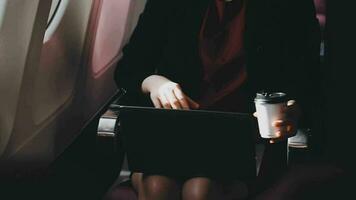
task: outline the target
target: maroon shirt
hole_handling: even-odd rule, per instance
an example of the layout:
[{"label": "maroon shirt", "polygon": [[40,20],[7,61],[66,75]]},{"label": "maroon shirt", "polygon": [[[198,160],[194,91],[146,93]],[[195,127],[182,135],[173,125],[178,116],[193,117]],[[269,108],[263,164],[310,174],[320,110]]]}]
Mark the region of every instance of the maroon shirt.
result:
[{"label": "maroon shirt", "polygon": [[243,48],[243,37],[245,26],[245,1],[241,0],[234,0],[230,2],[223,0],[215,0],[209,7],[203,21],[199,38],[199,42],[200,56],[202,61],[204,74],[203,93],[199,101],[202,109],[243,112],[246,111],[246,101],[245,96],[241,88],[247,77],[245,66],[245,56]]}]

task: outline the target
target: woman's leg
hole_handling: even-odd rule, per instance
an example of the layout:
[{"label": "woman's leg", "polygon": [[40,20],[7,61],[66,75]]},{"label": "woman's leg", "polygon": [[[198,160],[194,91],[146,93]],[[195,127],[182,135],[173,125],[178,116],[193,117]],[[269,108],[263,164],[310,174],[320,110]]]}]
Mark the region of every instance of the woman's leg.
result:
[{"label": "woman's leg", "polygon": [[132,178],[132,183],[137,192],[138,192],[139,200],[178,200],[180,197],[180,190],[179,185],[174,179],[164,176],[154,175],[150,175],[146,176],[141,173],[133,173]]},{"label": "woman's leg", "polygon": [[208,178],[200,177],[196,177],[198,178],[193,178],[189,179],[183,184],[182,195],[182,199],[185,200],[222,200],[224,199],[222,195],[222,189],[220,184]]},{"label": "woman's leg", "polygon": [[201,177],[197,178],[192,178],[186,181],[183,185],[182,194],[183,200],[240,200],[248,198],[248,188],[246,184],[240,181],[227,182],[219,181],[215,181],[208,178]]}]

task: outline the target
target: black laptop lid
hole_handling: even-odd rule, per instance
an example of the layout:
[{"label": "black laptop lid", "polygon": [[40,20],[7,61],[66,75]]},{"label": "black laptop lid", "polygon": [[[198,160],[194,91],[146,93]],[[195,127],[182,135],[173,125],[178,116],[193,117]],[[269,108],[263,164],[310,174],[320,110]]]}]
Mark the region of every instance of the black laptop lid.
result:
[{"label": "black laptop lid", "polygon": [[129,169],[136,172],[142,172],[152,174],[161,174],[175,176],[197,176],[201,175],[218,178],[239,179],[247,179],[254,178],[256,174],[255,155],[255,145],[252,126],[253,121],[251,115],[246,114],[204,111],[195,111],[171,110],[137,107],[121,106],[119,115],[120,121],[120,131],[125,149],[127,154]]}]

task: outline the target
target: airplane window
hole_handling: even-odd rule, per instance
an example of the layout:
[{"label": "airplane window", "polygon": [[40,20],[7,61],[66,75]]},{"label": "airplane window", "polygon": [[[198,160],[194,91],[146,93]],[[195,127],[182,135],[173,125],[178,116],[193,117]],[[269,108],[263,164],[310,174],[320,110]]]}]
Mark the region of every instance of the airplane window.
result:
[{"label": "airplane window", "polygon": [[144,0],[137,1],[127,0],[122,0],[120,1],[103,1],[100,8],[99,13],[95,37],[93,44],[93,51],[91,61],[93,76],[96,78],[100,77],[108,68],[112,67],[115,60],[117,60],[120,55],[119,53],[122,47],[127,41],[132,31],[136,24],[136,22],[145,5],[146,1]]},{"label": "airplane window", "polygon": [[45,43],[50,40],[50,39],[55,32],[59,25],[70,2],[70,0],[52,0],[51,8],[50,11],[48,19],[47,24],[44,40],[43,42]]},{"label": "airplane window", "polygon": [[1,28],[4,15],[5,15],[6,1],[0,1],[0,28]]},{"label": "airplane window", "polygon": [[50,11],[47,23],[47,27],[49,26],[53,19],[56,13],[61,2],[61,0],[52,0],[51,8]]}]

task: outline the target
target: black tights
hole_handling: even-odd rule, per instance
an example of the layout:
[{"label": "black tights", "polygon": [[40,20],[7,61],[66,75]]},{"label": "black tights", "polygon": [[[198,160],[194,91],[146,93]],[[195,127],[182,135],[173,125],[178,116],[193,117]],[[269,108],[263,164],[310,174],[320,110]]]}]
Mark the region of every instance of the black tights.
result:
[{"label": "black tights", "polygon": [[132,176],[132,182],[134,187],[138,193],[139,200],[176,200],[180,199],[187,200],[223,200],[242,199],[248,195],[247,187],[243,183],[239,182],[235,182],[227,185],[204,177],[197,177],[185,180],[183,183],[167,176],[153,175],[146,176],[140,173],[134,173]]}]

